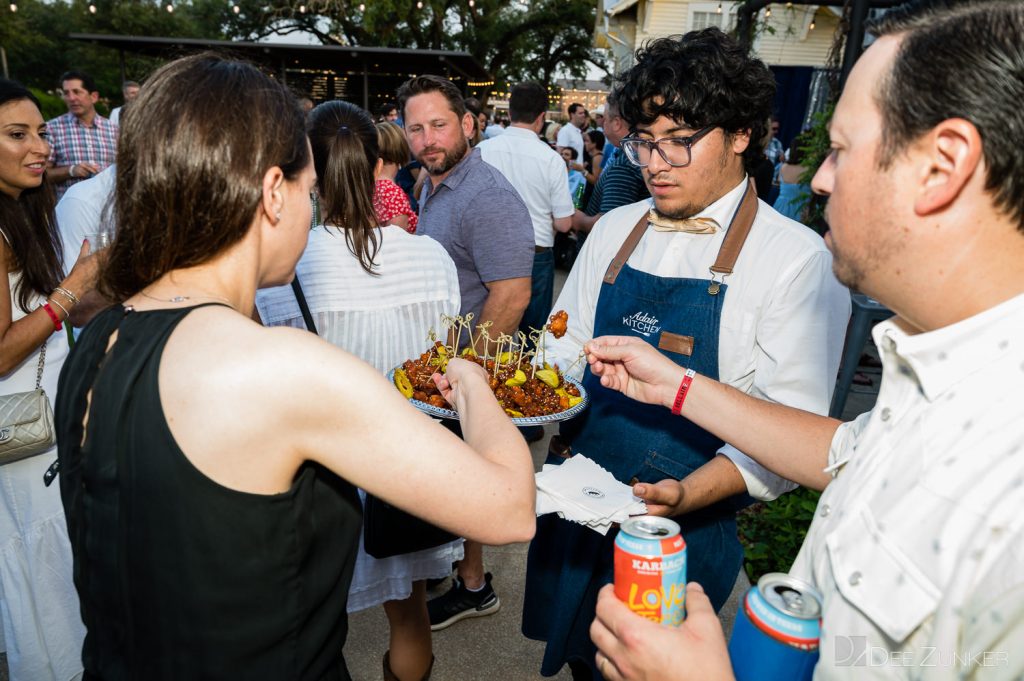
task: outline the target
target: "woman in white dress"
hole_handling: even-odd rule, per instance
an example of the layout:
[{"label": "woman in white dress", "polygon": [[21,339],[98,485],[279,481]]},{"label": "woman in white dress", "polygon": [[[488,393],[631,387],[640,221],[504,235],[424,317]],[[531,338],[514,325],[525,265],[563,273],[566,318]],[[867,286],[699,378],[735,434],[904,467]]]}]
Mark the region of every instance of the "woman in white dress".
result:
[{"label": "woman in white dress", "polygon": [[[314,226],[296,271],[319,335],[385,372],[426,350],[430,329],[440,330],[441,315],[458,315],[460,296],[455,266],[441,245],[428,237],[411,235],[398,225],[379,225],[373,209],[374,181],[383,164],[378,155],[378,133],[369,114],[352,104],[335,100],[320,105],[310,113],[309,128],[324,224]],[[428,678],[432,663],[430,626],[426,608],[425,580],[450,575],[452,561],[462,558],[461,539],[433,549],[382,559],[372,558],[360,546],[347,609],[352,613],[383,603],[390,625],[390,649],[384,660],[385,678],[412,681]],[[264,324],[306,328],[291,286],[260,290],[256,304]]]},{"label": "woman in white dress", "polygon": [[[95,257],[82,257],[63,281],[59,242],[54,215],[54,194],[43,178],[50,149],[38,103],[28,90],[11,81],[0,79],[0,265],[3,269],[0,287],[0,396],[35,390],[41,350],[45,348],[41,385],[52,403],[55,398],[58,376],[69,348],[64,334],[58,332],[79,297],[92,289],[96,270]],[[36,681],[73,679],[82,673],[81,644],[85,633],[72,577],[72,558],[58,486],[44,487],[43,474],[56,457],[56,446],[48,452],[0,466],[0,616],[11,678]]]}]

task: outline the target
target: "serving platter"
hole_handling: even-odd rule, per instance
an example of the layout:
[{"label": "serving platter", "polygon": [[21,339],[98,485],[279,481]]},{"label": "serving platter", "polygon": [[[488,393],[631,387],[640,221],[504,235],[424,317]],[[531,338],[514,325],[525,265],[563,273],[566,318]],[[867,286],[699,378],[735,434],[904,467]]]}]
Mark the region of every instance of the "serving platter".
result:
[{"label": "serving platter", "polygon": [[[562,376],[563,381],[574,386],[579,390],[581,401],[575,405],[564,411],[548,415],[529,417],[509,417],[515,426],[533,426],[559,422],[573,418],[581,413],[589,405],[589,395],[585,389],[579,381],[569,376]],[[452,409],[442,408],[417,400],[409,398],[410,404],[422,412],[436,418],[454,420],[459,420],[459,414]],[[394,368],[387,375],[388,381],[394,384]]]}]

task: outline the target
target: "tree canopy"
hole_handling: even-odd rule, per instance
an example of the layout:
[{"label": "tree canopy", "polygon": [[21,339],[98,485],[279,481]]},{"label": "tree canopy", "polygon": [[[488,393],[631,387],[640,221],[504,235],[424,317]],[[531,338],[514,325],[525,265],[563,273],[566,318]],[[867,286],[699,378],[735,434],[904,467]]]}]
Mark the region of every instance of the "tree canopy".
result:
[{"label": "tree canopy", "polygon": [[[594,0],[322,0],[295,0],[269,3],[259,0],[16,0],[17,12],[1,7],[0,45],[6,49],[11,77],[47,91],[56,88],[58,75],[72,67],[86,70],[96,78],[102,95],[119,102],[120,67],[118,54],[113,50],[66,39],[71,32],[257,41],[274,33],[289,35],[305,32],[325,44],[468,51],[494,76],[494,83],[473,94],[484,95],[504,89],[506,84],[531,79],[550,86],[560,73],[583,79],[590,64],[605,68],[604,58],[591,47],[596,8]],[[140,80],[157,65],[154,60],[127,55],[126,64],[127,78]]]}]

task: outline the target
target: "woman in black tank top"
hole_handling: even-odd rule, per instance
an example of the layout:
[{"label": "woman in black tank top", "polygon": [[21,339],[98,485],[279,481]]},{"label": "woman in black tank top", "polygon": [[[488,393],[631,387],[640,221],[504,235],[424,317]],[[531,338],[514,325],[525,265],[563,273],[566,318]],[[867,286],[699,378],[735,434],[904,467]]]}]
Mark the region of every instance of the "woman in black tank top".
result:
[{"label": "woman in black tank top", "polygon": [[490,394],[486,374],[475,365],[453,359],[439,384],[462,417],[465,443],[417,412],[372,368],[312,335],[291,329],[265,329],[250,321],[256,288],[289,282],[306,241],[314,177],[300,109],[290,92],[252,67],[205,54],[172,62],[155,73],[122,119],[116,192],[118,232],[101,273],[101,291],[116,304],[92,320],[64,365],[56,408],[62,493],[75,561],[75,581],[87,630],[83,654],[86,679],[349,679],[342,655],[346,631],[345,602],[362,519],[354,484],[452,531],[491,544],[527,540],[534,529],[533,468],[526,445]]}]

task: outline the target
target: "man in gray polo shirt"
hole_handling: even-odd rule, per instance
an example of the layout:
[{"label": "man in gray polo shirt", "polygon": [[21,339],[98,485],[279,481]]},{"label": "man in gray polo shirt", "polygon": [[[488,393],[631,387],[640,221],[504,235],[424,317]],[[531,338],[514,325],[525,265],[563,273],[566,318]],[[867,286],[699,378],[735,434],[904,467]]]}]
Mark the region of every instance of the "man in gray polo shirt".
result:
[{"label": "man in gray polo shirt", "polygon": [[[448,80],[430,75],[411,78],[398,91],[399,104],[412,153],[429,175],[418,201],[420,206],[418,232],[438,240],[456,264],[462,299],[461,314],[474,313],[474,323],[492,322],[490,334],[514,334],[531,297],[531,275],[534,257],[534,230],[528,207],[500,171],[482,160],[479,150],[470,151],[467,140],[473,133],[473,116],[466,111],[461,91]],[[483,568],[482,545],[466,541],[464,560],[459,563],[459,575],[450,591],[428,603],[432,628],[438,630],[463,618],[493,614],[501,605]]]},{"label": "man in gray polo shirt", "polygon": [[472,133],[472,115],[465,110],[460,91],[452,82],[436,76],[419,76],[405,83],[398,92],[406,133],[413,155],[421,162],[429,177],[421,192],[418,232],[440,241],[457,267],[462,298],[461,315],[473,311],[476,323],[492,321],[491,333],[514,333],[529,300],[534,247],[532,222],[527,207],[513,187],[496,168],[484,162],[477,151],[470,152],[466,135]]}]

